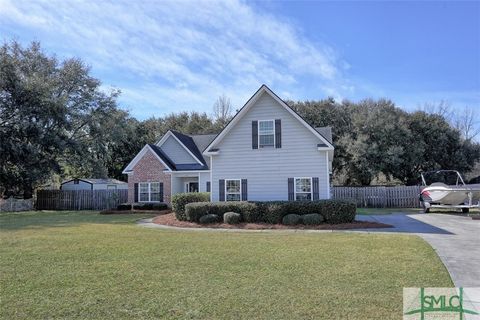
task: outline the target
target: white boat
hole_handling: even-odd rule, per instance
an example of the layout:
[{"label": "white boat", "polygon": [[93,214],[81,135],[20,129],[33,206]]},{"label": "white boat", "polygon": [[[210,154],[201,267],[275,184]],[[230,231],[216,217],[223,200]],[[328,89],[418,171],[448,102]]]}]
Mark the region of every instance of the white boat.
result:
[{"label": "white boat", "polygon": [[455,170],[441,170],[422,173],[421,176],[424,187],[421,192],[420,196],[420,200],[426,213],[430,211],[431,208],[458,208],[463,210],[461,212],[468,213],[470,208],[480,208],[480,184],[472,185],[465,184],[461,174]]}]

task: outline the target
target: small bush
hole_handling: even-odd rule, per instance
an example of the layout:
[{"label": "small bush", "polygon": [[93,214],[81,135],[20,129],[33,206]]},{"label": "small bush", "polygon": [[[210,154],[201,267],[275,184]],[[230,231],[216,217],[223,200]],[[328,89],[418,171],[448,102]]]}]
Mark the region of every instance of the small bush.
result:
[{"label": "small bush", "polygon": [[168,209],[168,205],[165,203],[136,203],[132,205],[132,208],[135,210],[154,210],[158,211],[162,210],[166,210]]},{"label": "small bush", "polygon": [[273,203],[268,204],[264,204],[262,205],[266,207],[263,216],[264,214],[262,223],[263,222],[271,224],[276,224],[281,222],[284,216],[286,216],[288,213],[287,207],[282,203],[277,203],[273,202]]},{"label": "small bush", "polygon": [[117,210],[122,211],[127,210],[131,210],[132,208],[132,204],[126,203],[122,204],[120,204],[117,206]]},{"label": "small bush", "polygon": [[249,209],[250,210],[240,211],[243,217],[244,221],[249,223],[266,222],[264,221],[268,207],[265,202],[250,202],[251,206],[252,205]]},{"label": "small bush", "polygon": [[227,212],[237,212],[243,214],[250,211],[255,210],[256,206],[252,203],[237,201],[230,202],[204,202],[190,203],[185,206],[185,215],[187,221],[198,222],[202,216],[209,214],[215,214],[223,219],[223,215]]},{"label": "small bush", "polygon": [[317,225],[321,224],[324,220],[323,216],[317,213],[313,213],[304,215],[301,216],[303,224],[308,225]]},{"label": "small bush", "polygon": [[202,216],[199,220],[199,222],[203,224],[216,223],[220,222],[221,220],[219,216],[215,214],[209,214]]},{"label": "small bush", "polygon": [[296,214],[288,214],[282,218],[282,224],[287,225],[296,225],[300,223],[301,221],[301,216]]},{"label": "small bush", "polygon": [[324,201],[320,212],[327,222],[332,224],[349,223],[354,221],[356,213],[356,204],[351,202],[345,201],[329,200]]},{"label": "small bush", "polygon": [[187,219],[185,210],[185,206],[190,203],[201,202],[206,202],[210,201],[210,193],[203,192],[205,193],[179,193],[172,196],[172,209],[175,213],[176,219],[182,221],[186,221]]},{"label": "small bush", "polygon": [[237,224],[241,222],[241,214],[233,212],[226,212],[223,217],[224,223],[231,224]]}]

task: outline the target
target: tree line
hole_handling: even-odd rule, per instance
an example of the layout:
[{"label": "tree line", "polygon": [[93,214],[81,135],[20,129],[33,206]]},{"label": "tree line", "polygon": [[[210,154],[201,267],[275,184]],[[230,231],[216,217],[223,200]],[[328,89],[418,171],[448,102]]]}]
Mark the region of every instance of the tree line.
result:
[{"label": "tree line", "polygon": [[[104,91],[101,87],[101,82],[90,74],[90,68],[78,58],[60,60],[56,57],[45,53],[36,41],[25,47],[15,41],[2,43],[0,55],[0,196],[21,195],[26,198],[31,197],[35,189],[72,177],[113,178],[125,180],[122,170],[140,149],[147,143],[154,143],[171,128],[189,134],[217,133],[228,123],[234,111],[229,99],[223,95],[214,104],[212,114],[193,112],[182,112],[140,121],[118,106],[118,98],[121,93],[117,90]],[[318,101],[288,102],[292,108],[314,126],[329,126],[333,128],[335,151],[333,177],[337,183],[352,185],[369,185],[381,175],[388,180],[395,180],[408,185],[416,182],[419,171],[441,168],[452,168],[465,172],[471,170],[480,157],[480,146],[470,137],[466,137],[444,115],[422,111],[408,113],[397,107],[391,101],[369,99],[356,103],[348,101],[338,102],[331,98]]]}]

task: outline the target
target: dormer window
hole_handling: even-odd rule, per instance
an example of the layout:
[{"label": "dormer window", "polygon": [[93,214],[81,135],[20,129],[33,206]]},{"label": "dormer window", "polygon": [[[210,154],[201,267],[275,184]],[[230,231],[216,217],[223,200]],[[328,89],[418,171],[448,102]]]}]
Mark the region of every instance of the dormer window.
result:
[{"label": "dormer window", "polygon": [[267,147],[274,147],[275,145],[275,125],[274,120],[261,120],[259,121],[258,122],[258,144],[260,148]]}]

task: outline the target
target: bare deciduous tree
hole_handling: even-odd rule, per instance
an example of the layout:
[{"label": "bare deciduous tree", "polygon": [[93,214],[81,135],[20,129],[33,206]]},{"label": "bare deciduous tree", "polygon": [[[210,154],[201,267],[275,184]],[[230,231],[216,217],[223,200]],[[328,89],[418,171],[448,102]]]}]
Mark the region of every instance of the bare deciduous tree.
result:
[{"label": "bare deciduous tree", "polygon": [[223,126],[224,125],[229,121],[232,115],[233,108],[229,98],[225,95],[224,94],[220,96],[219,96],[213,106],[213,114],[214,118],[219,124]]},{"label": "bare deciduous tree", "polygon": [[462,134],[462,137],[466,140],[474,140],[478,137],[480,137],[480,114],[478,110],[467,106],[463,109],[455,109],[447,100],[442,100],[437,103],[425,103],[421,109],[423,111],[430,114],[436,114],[441,116],[445,119]]},{"label": "bare deciduous tree", "polygon": [[465,107],[463,110],[455,114],[453,124],[461,133],[466,140],[472,140],[476,138],[476,137],[480,135],[480,114],[477,109],[469,107]]},{"label": "bare deciduous tree", "polygon": [[454,116],[454,111],[453,113],[451,103],[445,100],[441,100],[437,103],[433,102],[429,102],[425,103],[421,109],[421,111],[423,111],[429,114],[435,114],[439,115],[443,117],[448,121],[451,121]]}]

